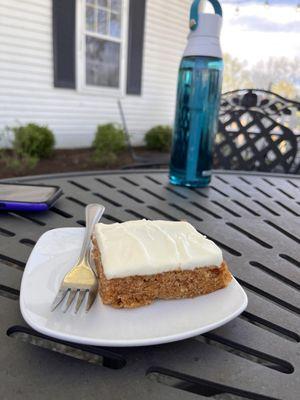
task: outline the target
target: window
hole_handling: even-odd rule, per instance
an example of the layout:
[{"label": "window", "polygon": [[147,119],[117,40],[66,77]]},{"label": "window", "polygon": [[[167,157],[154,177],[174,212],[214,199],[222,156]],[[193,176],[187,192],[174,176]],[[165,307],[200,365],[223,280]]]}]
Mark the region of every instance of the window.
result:
[{"label": "window", "polygon": [[122,30],[122,0],[85,0],[85,28],[84,32],[85,38],[85,75],[86,85],[90,86],[120,88],[121,62]]}]

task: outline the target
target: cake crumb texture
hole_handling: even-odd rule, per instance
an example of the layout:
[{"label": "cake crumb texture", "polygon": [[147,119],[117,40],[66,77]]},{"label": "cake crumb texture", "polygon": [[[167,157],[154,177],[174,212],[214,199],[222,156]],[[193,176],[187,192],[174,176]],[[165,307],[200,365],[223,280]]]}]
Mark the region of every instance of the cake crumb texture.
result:
[{"label": "cake crumb texture", "polygon": [[223,261],[221,266],[212,266],[197,268],[193,270],[179,270],[160,273],[154,275],[136,276],[132,276],[121,278],[106,279],[101,261],[101,255],[96,240],[94,240],[93,257],[98,272],[99,280],[99,293],[104,304],[117,308],[134,308],[151,304],[155,299],[171,299],[192,298],[201,295],[207,294],[226,287],[232,279],[232,276],[228,269],[227,264]]}]

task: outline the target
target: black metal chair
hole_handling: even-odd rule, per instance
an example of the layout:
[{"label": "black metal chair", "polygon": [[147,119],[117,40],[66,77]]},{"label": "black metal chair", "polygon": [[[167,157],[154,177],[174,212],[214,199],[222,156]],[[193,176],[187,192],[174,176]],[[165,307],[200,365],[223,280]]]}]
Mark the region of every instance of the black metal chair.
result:
[{"label": "black metal chair", "polygon": [[286,99],[269,91],[254,89],[243,89],[222,94],[219,119],[219,127],[216,139],[214,154],[214,167],[223,169],[271,172],[300,173],[300,166],[297,154],[300,143],[299,120],[300,103]]}]

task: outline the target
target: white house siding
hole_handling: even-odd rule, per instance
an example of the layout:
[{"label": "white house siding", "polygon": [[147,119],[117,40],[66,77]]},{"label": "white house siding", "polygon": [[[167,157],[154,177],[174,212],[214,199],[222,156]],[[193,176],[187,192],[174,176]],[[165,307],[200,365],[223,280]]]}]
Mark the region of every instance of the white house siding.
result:
[{"label": "white house siding", "polygon": [[[11,126],[21,123],[35,122],[41,124],[47,124],[55,133],[58,147],[77,147],[90,145],[97,125],[106,122],[120,122],[116,96],[84,93],[77,90],[53,88],[52,42],[52,9],[51,0],[0,0],[0,131],[6,126]],[[142,143],[144,131],[157,124],[172,124],[173,120],[178,66],[186,40],[188,18],[189,0],[147,0],[143,76],[143,92],[141,96],[124,96],[123,103],[128,125],[134,145]]]}]

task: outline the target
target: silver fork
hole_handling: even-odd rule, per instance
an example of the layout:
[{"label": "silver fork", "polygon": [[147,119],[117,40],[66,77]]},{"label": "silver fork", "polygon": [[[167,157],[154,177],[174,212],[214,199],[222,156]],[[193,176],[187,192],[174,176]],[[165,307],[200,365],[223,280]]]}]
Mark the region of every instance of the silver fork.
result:
[{"label": "silver fork", "polygon": [[88,298],[86,306],[86,312],[88,312],[96,299],[98,288],[98,279],[90,264],[90,258],[91,238],[95,225],[100,219],[105,211],[105,207],[97,204],[91,204],[86,207],[85,213],[86,215],[86,226],[83,244],[81,250],[79,258],[75,265],[65,276],[62,282],[58,293],[51,306],[51,311],[54,311],[58,306],[66,297],[68,295],[65,308],[63,310],[64,314],[68,310],[78,293],[78,297],[75,309],[76,314],[88,293]]}]

